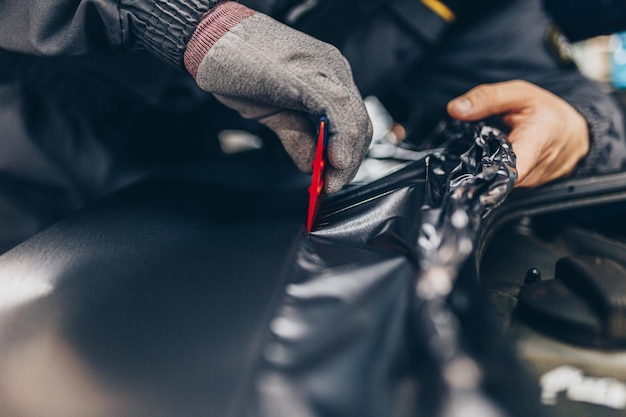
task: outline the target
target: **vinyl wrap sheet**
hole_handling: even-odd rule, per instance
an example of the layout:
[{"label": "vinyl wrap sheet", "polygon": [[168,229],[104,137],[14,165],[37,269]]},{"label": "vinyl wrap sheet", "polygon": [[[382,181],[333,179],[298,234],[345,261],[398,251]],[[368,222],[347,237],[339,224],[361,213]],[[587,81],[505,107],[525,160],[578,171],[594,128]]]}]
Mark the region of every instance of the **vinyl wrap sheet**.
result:
[{"label": "vinyl wrap sheet", "polygon": [[502,132],[484,125],[451,123],[443,132],[446,150],[406,164],[388,176],[364,186],[352,186],[324,201],[313,234],[306,235],[302,221],[305,195],[299,185],[291,192],[178,181],[160,181],[134,186],[50,228],[0,257],[0,415],[81,417],[93,415],[147,417],[163,416],[358,417],[444,417],[537,416],[538,394],[485,306],[473,267],[473,250],[481,220],[509,194],[516,177],[514,155]]},{"label": "vinyl wrap sheet", "polygon": [[[247,415],[284,416],[475,416],[527,415],[532,408],[533,397],[525,397],[521,374],[514,390],[519,397],[514,407],[503,398],[495,399],[486,362],[502,360],[502,353],[484,357],[474,351],[482,344],[468,342],[484,335],[484,330],[468,334],[454,307],[449,302],[458,274],[471,253],[480,219],[504,200],[516,181],[515,156],[503,133],[488,126],[451,123],[444,132],[450,145],[443,154],[433,154],[374,184],[347,192],[326,202],[317,231],[300,245],[290,275],[293,279],[285,289],[284,299],[270,324],[271,334],[263,351],[263,361],[254,378],[253,401],[247,405]],[[514,359],[506,364],[509,380],[517,372]],[[470,310],[468,298],[481,296],[464,292],[463,309]]]}]

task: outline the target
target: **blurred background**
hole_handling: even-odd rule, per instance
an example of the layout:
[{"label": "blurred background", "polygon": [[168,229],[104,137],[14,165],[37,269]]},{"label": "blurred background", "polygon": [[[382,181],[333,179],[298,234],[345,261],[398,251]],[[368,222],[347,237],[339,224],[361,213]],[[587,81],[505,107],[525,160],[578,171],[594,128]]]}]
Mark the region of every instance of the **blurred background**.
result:
[{"label": "blurred background", "polygon": [[571,42],[571,54],[581,72],[601,85],[618,99],[623,108],[626,108],[626,0],[544,0],[545,6],[551,14],[559,27]]}]

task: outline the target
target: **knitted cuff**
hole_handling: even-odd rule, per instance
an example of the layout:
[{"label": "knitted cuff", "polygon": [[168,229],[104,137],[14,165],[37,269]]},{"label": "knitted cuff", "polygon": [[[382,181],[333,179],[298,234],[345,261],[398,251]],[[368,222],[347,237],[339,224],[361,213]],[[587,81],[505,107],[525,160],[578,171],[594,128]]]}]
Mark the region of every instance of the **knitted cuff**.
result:
[{"label": "knitted cuff", "polygon": [[184,54],[184,64],[186,69],[195,79],[199,65],[211,47],[224,35],[243,20],[255,14],[256,12],[240,4],[233,1],[226,1],[219,4],[203,17],[186,46]]},{"label": "knitted cuff", "polygon": [[106,3],[118,4],[120,28],[124,37],[123,44],[129,51],[146,51],[179,69],[183,64],[183,56],[186,44],[202,17],[219,3],[219,0],[118,0]]},{"label": "knitted cuff", "polygon": [[613,166],[611,155],[615,142],[619,136],[607,118],[599,113],[595,107],[591,105],[585,105],[578,103],[570,103],[587,121],[589,131],[590,149],[587,155],[579,162],[575,172],[575,176],[586,176],[601,173],[608,173],[620,168],[619,166]]}]

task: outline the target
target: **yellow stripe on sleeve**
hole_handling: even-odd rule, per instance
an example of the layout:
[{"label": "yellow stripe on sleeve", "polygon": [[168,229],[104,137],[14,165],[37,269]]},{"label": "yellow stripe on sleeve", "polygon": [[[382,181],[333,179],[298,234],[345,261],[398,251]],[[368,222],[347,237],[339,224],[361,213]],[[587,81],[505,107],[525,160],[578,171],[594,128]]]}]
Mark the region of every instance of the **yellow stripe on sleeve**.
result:
[{"label": "yellow stripe on sleeve", "polygon": [[455,21],[456,17],[453,11],[449,7],[439,0],[421,0],[422,3],[429,8],[447,22],[451,23]]}]

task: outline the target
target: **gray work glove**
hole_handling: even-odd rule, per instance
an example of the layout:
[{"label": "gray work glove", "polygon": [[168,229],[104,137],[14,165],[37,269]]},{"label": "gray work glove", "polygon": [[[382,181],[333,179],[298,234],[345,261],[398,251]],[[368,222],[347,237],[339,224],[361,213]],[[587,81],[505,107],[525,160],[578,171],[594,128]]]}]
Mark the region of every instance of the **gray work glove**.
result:
[{"label": "gray work glove", "polygon": [[263,14],[257,13],[240,22],[223,35],[208,51],[198,66],[196,81],[201,88],[212,93],[223,103],[239,112],[243,117],[257,120],[270,128],[277,134],[288,153],[302,172],[310,172],[315,151],[316,137],[315,128],[305,114],[317,116],[326,115],[329,121],[328,163],[325,172],[325,191],[331,193],[339,190],[354,177],[365,155],[372,137],[372,126],[360,94],[354,83],[349,63],[336,48],[286,26]]}]

